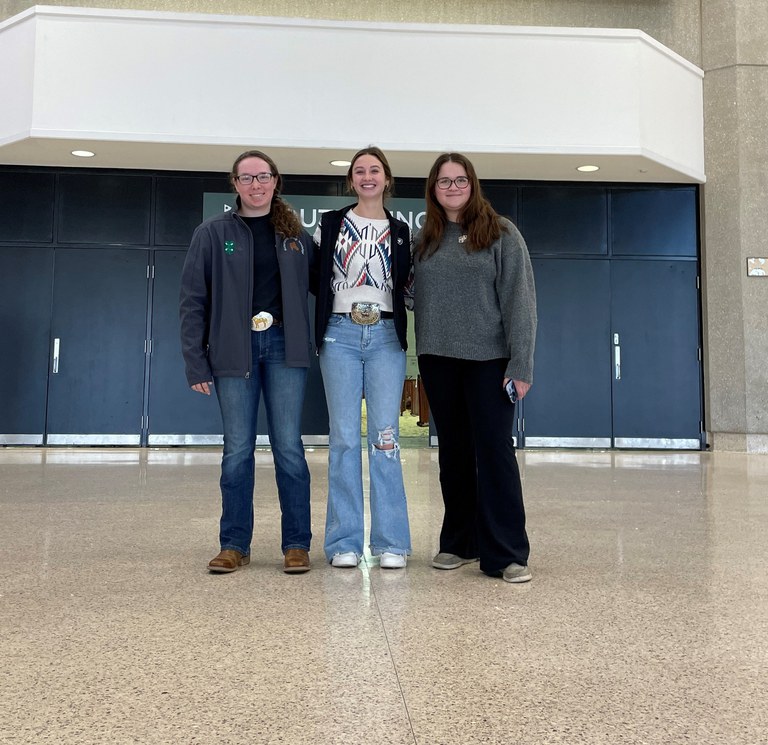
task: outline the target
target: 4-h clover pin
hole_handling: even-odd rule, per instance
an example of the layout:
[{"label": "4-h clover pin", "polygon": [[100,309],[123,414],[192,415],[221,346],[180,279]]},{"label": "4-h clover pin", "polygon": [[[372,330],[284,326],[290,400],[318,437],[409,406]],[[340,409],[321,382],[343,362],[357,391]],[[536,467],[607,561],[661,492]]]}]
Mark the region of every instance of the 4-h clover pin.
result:
[{"label": "4-h clover pin", "polygon": [[234,253],[235,248],[235,244],[234,241],[229,241],[229,240],[224,242],[224,250],[226,254],[230,254]]}]

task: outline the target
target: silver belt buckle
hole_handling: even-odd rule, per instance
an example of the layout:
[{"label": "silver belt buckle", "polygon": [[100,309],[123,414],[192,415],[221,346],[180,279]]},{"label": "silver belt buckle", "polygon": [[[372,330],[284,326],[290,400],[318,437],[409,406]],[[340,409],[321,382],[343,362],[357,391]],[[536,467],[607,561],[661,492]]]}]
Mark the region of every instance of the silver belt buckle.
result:
[{"label": "silver belt buckle", "polygon": [[376,323],[380,320],[381,312],[379,304],[370,302],[357,302],[352,303],[350,316],[353,322],[360,325],[371,325]]},{"label": "silver belt buckle", "polygon": [[251,320],[251,330],[259,332],[264,331],[271,327],[273,324],[274,319],[271,313],[264,311],[262,311],[253,316]]}]

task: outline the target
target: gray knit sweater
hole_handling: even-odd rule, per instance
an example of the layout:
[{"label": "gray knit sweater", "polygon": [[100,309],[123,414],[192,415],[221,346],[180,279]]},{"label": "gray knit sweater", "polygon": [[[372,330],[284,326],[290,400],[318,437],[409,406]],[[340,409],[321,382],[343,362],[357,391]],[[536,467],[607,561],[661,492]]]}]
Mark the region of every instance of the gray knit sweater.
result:
[{"label": "gray knit sweater", "polygon": [[[417,355],[427,354],[472,360],[510,359],[504,376],[529,383],[533,383],[533,359],[537,320],[534,278],[527,248],[521,234],[511,222],[502,217],[502,223],[509,229],[486,250],[468,253],[460,239],[466,233],[457,223],[448,223],[438,250],[431,257],[421,260],[415,257],[413,287]],[[416,235],[414,244],[418,245],[420,235]]]}]

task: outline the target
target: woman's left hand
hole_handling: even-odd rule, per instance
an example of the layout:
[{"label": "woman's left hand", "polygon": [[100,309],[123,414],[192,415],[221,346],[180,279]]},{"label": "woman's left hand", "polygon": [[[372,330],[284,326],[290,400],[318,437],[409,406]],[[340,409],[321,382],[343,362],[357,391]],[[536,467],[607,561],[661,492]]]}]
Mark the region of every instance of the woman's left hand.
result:
[{"label": "woman's left hand", "polygon": [[[523,399],[529,390],[531,385],[525,382],[518,380],[513,380],[517,392],[517,396],[518,400]],[[505,377],[501,387],[505,388],[510,379]]]}]

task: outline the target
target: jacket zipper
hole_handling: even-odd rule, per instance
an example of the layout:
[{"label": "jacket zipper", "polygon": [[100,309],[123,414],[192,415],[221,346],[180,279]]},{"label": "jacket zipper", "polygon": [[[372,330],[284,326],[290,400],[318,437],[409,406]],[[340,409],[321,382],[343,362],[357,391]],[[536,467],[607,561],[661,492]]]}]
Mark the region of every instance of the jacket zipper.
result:
[{"label": "jacket zipper", "polygon": [[[253,236],[250,229],[241,219],[237,212],[233,212],[233,218],[238,222],[248,235],[249,255],[249,266],[250,270],[249,275],[249,289],[248,296],[252,298],[253,288]],[[250,330],[250,324],[247,333],[247,342],[245,356],[247,360],[246,367],[245,379],[250,379],[252,371],[251,369],[252,361]],[[250,313],[246,312],[246,317],[250,317]]]}]

